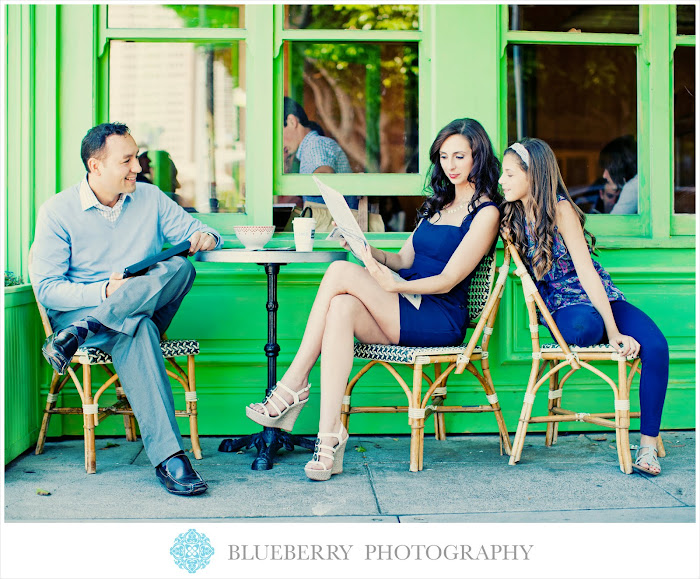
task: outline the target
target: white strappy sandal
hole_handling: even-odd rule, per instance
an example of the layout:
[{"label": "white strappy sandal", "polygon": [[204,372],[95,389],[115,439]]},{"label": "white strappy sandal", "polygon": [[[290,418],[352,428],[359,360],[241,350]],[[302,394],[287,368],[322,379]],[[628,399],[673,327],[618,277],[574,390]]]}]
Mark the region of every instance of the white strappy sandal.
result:
[{"label": "white strappy sandal", "polygon": [[[305,469],[305,473],[309,479],[317,481],[325,481],[330,479],[331,475],[342,473],[344,453],[349,436],[342,423],[338,433],[318,433],[313,459],[306,464]],[[337,438],[338,444],[331,446],[320,443],[323,438]],[[324,463],[320,461],[320,457],[330,458],[333,462],[330,468]],[[321,468],[313,468],[319,464]]]},{"label": "white strappy sandal", "polygon": [[[248,418],[261,425],[266,427],[279,428],[287,431],[291,431],[297,418],[303,407],[307,402],[309,398],[300,401],[299,395],[310,390],[311,386],[310,384],[298,392],[296,392],[286,386],[279,380],[272,390],[261,403],[256,403],[250,406],[246,407],[246,414]],[[290,405],[277,391],[278,388],[282,388],[293,396],[293,400]],[[266,406],[268,402],[277,412],[277,416],[272,416]],[[256,411],[253,406],[261,405],[262,412]],[[282,410],[275,401],[277,398],[283,405]]]}]

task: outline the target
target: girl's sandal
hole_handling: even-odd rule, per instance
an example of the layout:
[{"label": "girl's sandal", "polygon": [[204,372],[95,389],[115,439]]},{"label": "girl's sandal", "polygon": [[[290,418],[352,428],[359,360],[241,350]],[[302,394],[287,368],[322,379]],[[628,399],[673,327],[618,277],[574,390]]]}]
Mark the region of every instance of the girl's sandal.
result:
[{"label": "girl's sandal", "polygon": [[[660,474],[660,465],[657,458],[657,448],[653,446],[647,446],[645,445],[638,448],[635,458],[635,464],[632,466],[633,470],[653,476]],[[652,470],[648,467],[653,467],[658,470]],[[648,465],[644,467],[643,463]]]}]

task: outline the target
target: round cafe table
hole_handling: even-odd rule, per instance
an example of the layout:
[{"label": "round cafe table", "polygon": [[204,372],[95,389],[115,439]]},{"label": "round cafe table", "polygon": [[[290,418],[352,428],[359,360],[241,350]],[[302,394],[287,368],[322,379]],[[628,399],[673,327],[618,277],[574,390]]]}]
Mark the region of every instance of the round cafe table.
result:
[{"label": "round cafe table", "polygon": [[[281,266],[293,263],[327,263],[347,259],[347,252],[343,250],[299,252],[292,250],[277,250],[273,248],[259,250],[237,249],[225,249],[197,253],[197,261],[239,264],[244,263],[252,263],[263,266],[267,277],[268,297],[266,307],[268,314],[268,341],[264,348],[268,361],[268,376],[265,396],[269,395],[277,382],[276,363],[280,348],[277,342],[277,277]],[[272,468],[274,454],[283,447],[291,451],[295,445],[314,450],[315,441],[288,433],[276,428],[264,427],[261,432],[234,439],[224,439],[219,446],[220,452],[234,452],[244,448],[256,447],[257,455],[252,464],[252,470],[268,470]]]}]

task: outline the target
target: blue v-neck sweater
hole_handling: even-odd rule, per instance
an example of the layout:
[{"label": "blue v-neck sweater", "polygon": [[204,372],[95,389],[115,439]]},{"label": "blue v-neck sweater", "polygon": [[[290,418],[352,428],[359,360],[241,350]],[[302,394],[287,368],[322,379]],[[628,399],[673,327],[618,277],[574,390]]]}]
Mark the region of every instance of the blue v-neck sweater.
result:
[{"label": "blue v-neck sweater", "polygon": [[210,232],[217,238],[217,249],[222,245],[221,237],[216,231],[194,218],[154,185],[138,182],[133,194],[126,197],[119,217],[113,224],[104,218],[95,207],[83,210],[81,206],[79,183],[56,195],[42,205],[38,215],[30,271],[31,280],[40,302],[49,310],[68,311],[99,305],[102,300],[102,287],[112,272],[122,272],[125,267],[160,252],[165,242],[175,244],[188,239],[197,231]]}]

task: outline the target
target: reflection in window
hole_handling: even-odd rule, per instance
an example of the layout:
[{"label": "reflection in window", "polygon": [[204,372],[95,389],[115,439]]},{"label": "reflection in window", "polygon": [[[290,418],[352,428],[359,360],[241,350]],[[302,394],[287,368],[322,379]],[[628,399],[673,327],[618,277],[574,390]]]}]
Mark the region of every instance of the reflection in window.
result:
[{"label": "reflection in window", "polygon": [[157,185],[184,207],[201,212],[245,212],[245,114],[245,66],[244,43],[233,42],[225,45],[182,43],[146,43],[111,41],[110,46],[110,120],[126,123],[145,157],[141,158],[142,176]]},{"label": "reflection in window", "polygon": [[677,27],[677,34],[682,35],[696,35],[695,24],[695,4],[690,5],[676,5]]},{"label": "reflection in window", "polygon": [[567,5],[563,6],[543,5],[510,5],[510,30],[519,30],[566,32],[616,33],[639,34],[639,7],[634,5]]},{"label": "reflection in window", "polygon": [[368,4],[338,5],[305,4],[303,5],[285,5],[285,29],[292,29],[394,30],[417,30],[419,26],[419,5],[393,5],[389,4],[375,5]]},{"label": "reflection in window", "polygon": [[695,152],[695,96],[696,92],[695,63],[695,47],[677,47],[674,54],[674,213],[695,213],[695,165],[696,161]]},{"label": "reflection in window", "polygon": [[108,26],[114,28],[241,28],[245,26],[244,19],[245,7],[241,5],[173,5],[133,4],[117,4],[108,6]]},{"label": "reflection in window", "polygon": [[[550,144],[557,156],[564,180],[575,200],[585,212],[614,212],[609,195],[622,194],[622,188],[630,179],[613,185],[605,176],[605,168],[601,166],[601,150],[612,141],[627,135],[634,141],[636,137],[637,114],[636,103],[636,60],[634,47],[609,46],[508,45],[508,143],[527,136],[541,138]],[[630,185],[624,197],[630,197]]]},{"label": "reflection in window", "polygon": [[352,172],[383,173],[418,172],[418,43],[364,43],[342,44],[295,42],[284,45],[284,75],[288,88],[284,92],[302,106],[310,120],[319,124],[327,137],[334,139],[344,151],[349,161]]}]

